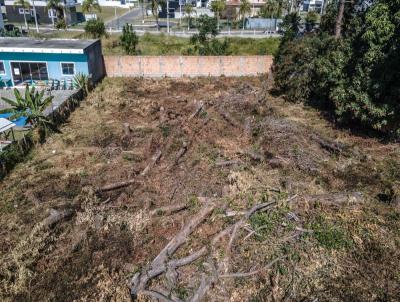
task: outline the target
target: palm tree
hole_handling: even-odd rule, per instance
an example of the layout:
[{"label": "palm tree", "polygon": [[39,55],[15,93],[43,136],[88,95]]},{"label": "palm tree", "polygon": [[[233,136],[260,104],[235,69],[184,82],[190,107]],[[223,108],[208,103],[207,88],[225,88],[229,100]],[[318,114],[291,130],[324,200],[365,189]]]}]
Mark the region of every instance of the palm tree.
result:
[{"label": "palm tree", "polygon": [[249,1],[247,0],[241,0],[240,2],[239,13],[243,19],[243,31],[245,28],[245,18],[246,14],[250,13],[251,11],[251,6]]},{"label": "palm tree", "polygon": [[57,13],[57,17],[60,17],[62,12],[63,16],[64,16],[64,8],[62,3],[61,0],[48,0],[48,1],[46,6],[48,10],[52,10],[52,23],[53,27],[55,27],[54,16],[54,12],[56,12]]},{"label": "palm tree", "polygon": [[186,3],[184,9],[185,15],[187,15],[188,19],[188,30],[190,30],[191,20],[191,15],[193,14],[194,10],[192,5],[188,3]]},{"label": "palm tree", "polygon": [[151,0],[151,9],[153,16],[155,16],[156,19],[157,29],[159,29],[158,12],[159,14],[159,1],[157,0]]},{"label": "palm tree", "polygon": [[85,13],[89,13],[89,14],[93,12],[94,11],[101,12],[101,7],[98,2],[97,0],[84,0],[82,3],[82,11]]},{"label": "palm tree", "polygon": [[218,29],[218,31],[220,26],[219,24],[219,20],[221,12],[225,9],[226,5],[226,4],[225,0],[213,0],[211,4],[211,10],[216,14]]},{"label": "palm tree", "polygon": [[29,30],[28,25],[26,17],[26,12],[25,10],[30,8],[30,2],[26,0],[15,0],[14,5],[14,6],[23,8],[24,10],[24,14],[23,14],[25,26]]},{"label": "palm tree", "polygon": [[57,131],[55,126],[48,116],[46,116],[44,112],[46,108],[50,106],[54,96],[43,97],[45,92],[43,89],[41,92],[36,91],[34,87],[30,88],[27,84],[24,96],[16,89],[14,91],[15,100],[10,99],[2,97],[2,100],[12,107],[6,109],[0,110],[0,113],[9,113],[11,114],[9,118],[10,120],[14,120],[22,117],[26,117],[26,123],[31,125],[33,127],[37,127],[40,135],[40,140],[43,141],[49,131]]}]

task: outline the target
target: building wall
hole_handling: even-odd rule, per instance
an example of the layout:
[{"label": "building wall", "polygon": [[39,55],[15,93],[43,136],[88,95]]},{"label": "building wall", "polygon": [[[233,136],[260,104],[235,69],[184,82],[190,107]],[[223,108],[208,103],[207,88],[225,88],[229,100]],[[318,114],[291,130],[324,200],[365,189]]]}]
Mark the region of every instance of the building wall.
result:
[{"label": "building wall", "polygon": [[[6,7],[6,13],[9,23],[15,22],[24,23],[24,15],[19,13],[20,6],[15,6],[13,3],[9,4],[7,0]],[[46,6],[46,2],[40,1],[44,4],[39,6],[40,2],[35,2],[35,6],[37,18],[39,24],[52,24],[52,20],[49,16],[48,8],[47,10]],[[77,16],[75,7],[71,7],[67,6],[65,10],[66,14],[66,20],[67,24],[72,24],[77,22]],[[30,14],[26,14],[27,21],[34,22],[34,16],[32,6],[30,9],[32,13]],[[54,18],[55,23],[57,20],[57,18]]]},{"label": "building wall", "polygon": [[104,59],[107,77],[119,76],[150,77],[182,77],[186,76],[190,77],[203,76],[252,76],[269,72],[272,64],[273,56],[105,56]]},{"label": "building wall", "polygon": [[101,45],[101,41],[99,39],[98,41],[92,44],[86,51],[88,59],[88,73],[92,75],[92,79],[95,83],[96,82],[105,76],[105,70],[103,58]]},{"label": "building wall", "polygon": [[75,63],[75,74],[79,72],[85,74],[89,74],[87,59],[87,54],[71,54],[31,53],[22,53],[4,52],[0,52],[0,61],[3,61],[5,66],[6,71],[6,75],[0,75],[2,80],[12,80],[12,75],[10,62],[16,61],[19,62],[27,61],[34,62],[47,62],[48,77],[51,79],[61,79],[69,76],[62,75],[61,66],[61,62]]}]

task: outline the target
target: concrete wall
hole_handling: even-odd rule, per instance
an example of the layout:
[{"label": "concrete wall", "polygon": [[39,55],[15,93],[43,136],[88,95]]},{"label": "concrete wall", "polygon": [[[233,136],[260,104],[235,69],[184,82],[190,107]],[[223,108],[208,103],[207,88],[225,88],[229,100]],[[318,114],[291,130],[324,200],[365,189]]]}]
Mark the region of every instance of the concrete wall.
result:
[{"label": "concrete wall", "polygon": [[113,77],[118,76],[132,76],[155,77],[180,77],[187,76],[191,77],[202,76],[251,76],[266,73],[270,70],[273,58],[272,56],[105,56],[104,59],[107,76]]}]

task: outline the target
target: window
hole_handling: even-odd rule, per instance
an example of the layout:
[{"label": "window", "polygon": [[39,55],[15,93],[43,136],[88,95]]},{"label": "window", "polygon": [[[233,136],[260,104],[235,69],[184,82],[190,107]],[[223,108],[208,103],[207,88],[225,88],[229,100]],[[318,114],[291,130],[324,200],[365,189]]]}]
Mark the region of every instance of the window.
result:
[{"label": "window", "polygon": [[49,9],[48,12],[48,17],[51,18],[56,18],[57,17],[56,12],[55,10],[51,9]]},{"label": "window", "polygon": [[5,69],[4,62],[0,61],[0,75],[5,75],[6,74]]},{"label": "window", "polygon": [[62,73],[64,75],[74,75],[75,71],[74,70],[74,63],[61,63]]}]

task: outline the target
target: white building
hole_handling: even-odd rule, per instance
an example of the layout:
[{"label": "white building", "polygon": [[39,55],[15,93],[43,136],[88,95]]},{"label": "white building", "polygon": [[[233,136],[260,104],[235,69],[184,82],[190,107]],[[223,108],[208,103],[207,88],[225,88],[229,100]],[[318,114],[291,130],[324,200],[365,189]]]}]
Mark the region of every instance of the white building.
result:
[{"label": "white building", "polygon": [[324,0],[304,0],[301,6],[301,11],[306,12],[312,11],[316,11],[317,13],[321,13],[323,8]]}]

